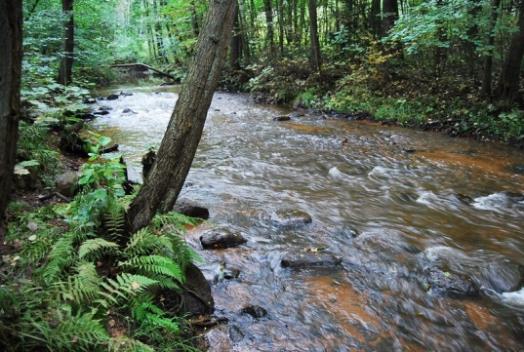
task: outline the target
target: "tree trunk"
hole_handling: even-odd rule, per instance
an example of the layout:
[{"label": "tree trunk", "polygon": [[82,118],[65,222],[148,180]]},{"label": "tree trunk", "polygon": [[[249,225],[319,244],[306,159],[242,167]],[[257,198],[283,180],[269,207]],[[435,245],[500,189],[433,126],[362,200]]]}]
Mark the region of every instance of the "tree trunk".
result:
[{"label": "tree trunk", "polygon": [[0,54],[0,253],[4,240],[5,213],[11,192],[13,172],[16,156],[16,147],[18,136],[18,123],[20,115],[20,90],[22,50],[22,0],[2,0],[0,4],[0,40],[2,47]]},{"label": "tree trunk", "polygon": [[188,174],[201,137],[209,107],[220,76],[232,30],[234,12],[237,4],[236,0],[213,0],[210,5],[203,28],[199,37],[197,49],[167,129],[159,149],[156,161],[139,193],[130,206],[127,216],[130,233],[135,232],[148,225],[158,209],[165,212],[172,209]]},{"label": "tree trunk", "polygon": [[505,61],[497,90],[497,94],[499,99],[507,102],[520,101],[519,90],[520,75],[523,56],[524,54],[524,0],[521,0],[519,6],[518,5],[519,10],[518,31],[514,33],[511,42],[507,56]]},{"label": "tree trunk", "polygon": [[273,23],[273,19],[272,0],[264,0],[264,8],[267,26],[267,46],[269,50],[269,54],[272,55],[275,51],[274,34]]},{"label": "tree trunk", "polygon": [[231,45],[230,55],[231,61],[231,68],[237,70],[241,68],[240,63],[241,52],[242,40],[240,25],[240,19],[239,14],[238,1],[237,4],[234,15],[233,36],[232,34]]},{"label": "tree trunk", "polygon": [[383,21],[382,30],[383,34],[388,33],[389,31],[394,25],[398,18],[399,9],[398,8],[398,0],[384,0],[383,5]]},{"label": "tree trunk", "polygon": [[67,85],[72,82],[72,69],[74,61],[74,12],[73,10],[74,0],[62,0],[62,6],[64,15],[68,17],[64,24],[64,38],[62,58],[60,64],[58,80],[59,84]]},{"label": "tree trunk", "polygon": [[285,22],[284,13],[284,9],[283,0],[277,0],[277,12],[278,18],[279,38],[279,46],[280,56],[284,56],[284,20]]},{"label": "tree trunk", "polygon": [[375,36],[381,36],[382,34],[380,18],[380,0],[372,0],[368,20],[368,24],[371,31]]},{"label": "tree trunk", "polygon": [[493,60],[493,56],[494,52],[493,48],[495,44],[495,29],[498,18],[499,9],[501,0],[492,0],[491,15],[488,29],[489,31],[488,43],[488,47],[490,47],[490,51],[485,59],[484,66],[484,74],[482,86],[482,94],[484,97],[491,98],[492,92],[492,82]]},{"label": "tree trunk", "polygon": [[311,61],[312,67],[315,71],[320,72],[322,63],[321,58],[320,45],[318,36],[317,11],[317,7],[316,0],[308,0],[308,6],[310,25],[311,57]]}]

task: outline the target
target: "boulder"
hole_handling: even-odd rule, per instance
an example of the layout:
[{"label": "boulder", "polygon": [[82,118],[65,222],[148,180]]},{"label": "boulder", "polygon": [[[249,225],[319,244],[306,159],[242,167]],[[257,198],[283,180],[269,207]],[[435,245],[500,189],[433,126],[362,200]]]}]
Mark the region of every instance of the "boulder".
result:
[{"label": "boulder", "polygon": [[429,267],[424,270],[423,284],[430,294],[440,296],[445,296],[453,298],[458,298],[475,297],[479,296],[479,287],[471,278],[466,275],[445,271],[437,267]]},{"label": "boulder", "polygon": [[222,249],[234,247],[238,246],[247,242],[247,241],[241,233],[232,231],[226,228],[210,229],[200,236],[200,241],[204,249]]},{"label": "boulder", "polygon": [[256,319],[264,317],[267,315],[267,311],[263,308],[257,305],[250,305],[245,307],[241,309],[241,314],[246,314],[251,316]]},{"label": "boulder", "polygon": [[205,220],[209,219],[209,210],[206,208],[198,205],[188,200],[183,199],[177,201],[175,205],[174,210],[175,211],[190,217],[200,218]]},{"label": "boulder", "polygon": [[156,152],[153,150],[149,150],[142,158],[141,162],[143,167],[142,172],[144,181],[148,176],[156,160]]},{"label": "boulder", "polygon": [[301,226],[312,223],[312,217],[307,213],[303,211],[295,209],[281,209],[276,211],[272,214],[271,218],[274,224],[281,227],[296,227]]},{"label": "boulder", "polygon": [[115,100],[119,99],[119,95],[115,94],[112,94],[108,96],[105,98],[108,100]]},{"label": "boulder", "polygon": [[57,192],[67,197],[73,197],[77,188],[78,181],[80,177],[79,172],[70,170],[72,171],[67,171],[59,175],[57,175],[55,179],[56,191]]},{"label": "boulder", "polygon": [[98,110],[100,111],[95,111],[93,114],[95,115],[104,116],[109,114],[109,111],[105,110]]},{"label": "boulder", "polygon": [[291,119],[292,118],[288,115],[279,115],[281,116],[277,116],[273,117],[273,121],[278,121],[280,122],[285,121],[290,121]]},{"label": "boulder", "polygon": [[318,268],[334,268],[338,266],[342,263],[342,259],[328,252],[301,252],[299,253],[289,252],[285,254],[281,261],[281,266],[285,268],[299,269]]},{"label": "boulder", "polygon": [[165,289],[160,292],[159,299],[159,304],[169,312],[173,314],[196,316],[201,315],[208,315],[214,313],[214,302],[210,286],[200,269],[193,264],[189,264],[185,270],[185,276],[186,280],[182,286],[180,291]]},{"label": "boulder", "polygon": [[505,262],[500,260],[489,263],[482,273],[482,276],[485,281],[483,284],[498,293],[511,292],[520,289],[522,282],[522,269],[519,265],[509,262]]}]

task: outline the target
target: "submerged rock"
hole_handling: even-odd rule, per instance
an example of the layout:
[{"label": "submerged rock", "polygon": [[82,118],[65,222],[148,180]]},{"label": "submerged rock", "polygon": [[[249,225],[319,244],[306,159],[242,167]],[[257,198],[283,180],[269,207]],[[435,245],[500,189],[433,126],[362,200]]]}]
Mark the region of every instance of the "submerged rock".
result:
[{"label": "submerged rock", "polygon": [[522,282],[522,268],[518,265],[510,262],[496,261],[488,264],[487,268],[483,270],[482,275],[485,280],[484,285],[497,292],[498,293],[517,291],[521,286]]},{"label": "submerged rock", "polygon": [[312,219],[310,215],[303,211],[295,209],[281,209],[274,212],[271,217],[272,220],[275,225],[283,227],[295,227],[312,223]]},{"label": "submerged rock", "polygon": [[437,267],[432,267],[424,269],[424,276],[423,283],[429,293],[436,295],[454,298],[477,297],[479,294],[479,287],[471,278],[466,275],[445,271]]},{"label": "submerged rock", "polygon": [[267,315],[267,311],[263,308],[261,306],[255,305],[250,305],[243,308],[242,307],[241,313],[249,315],[256,319],[264,317]]},{"label": "submerged rock", "polygon": [[338,266],[342,263],[342,258],[336,256],[328,252],[305,252],[295,253],[289,252],[285,254],[281,261],[281,266],[285,268],[301,269],[316,268],[333,268]]},{"label": "submerged rock", "polygon": [[200,236],[200,241],[204,249],[222,249],[234,247],[238,246],[247,242],[241,233],[232,231],[228,229],[224,228],[210,229]]},{"label": "submerged rock", "polygon": [[209,219],[209,210],[202,206],[196,204],[189,200],[183,199],[177,201],[174,208],[174,211],[178,212],[187,216],[204,219],[205,220]]},{"label": "submerged rock", "polygon": [[273,117],[273,121],[277,121],[281,122],[286,121],[290,121],[291,119],[292,118],[288,115],[279,115],[281,116],[277,116]]},{"label": "submerged rock", "polygon": [[126,109],[123,109],[122,113],[126,114],[133,113],[131,114],[136,114],[136,112],[129,108],[124,108]]},{"label": "submerged rock", "polygon": [[237,325],[233,325],[229,327],[229,336],[231,340],[233,343],[237,343],[244,339],[244,335],[245,336],[241,329]]}]

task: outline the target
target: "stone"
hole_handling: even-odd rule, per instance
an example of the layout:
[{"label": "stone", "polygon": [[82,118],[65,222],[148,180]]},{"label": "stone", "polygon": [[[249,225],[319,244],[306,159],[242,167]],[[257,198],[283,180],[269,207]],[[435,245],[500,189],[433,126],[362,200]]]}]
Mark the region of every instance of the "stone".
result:
[{"label": "stone", "polygon": [[303,252],[297,253],[289,252],[285,254],[281,261],[281,266],[284,268],[300,269],[317,268],[334,268],[338,266],[342,263],[342,258],[336,256],[331,253],[327,252]]},{"label": "stone", "polygon": [[203,315],[208,315],[214,313],[214,302],[210,285],[199,268],[193,264],[189,264],[185,270],[185,276],[186,280],[183,285],[180,292],[164,289],[160,295],[160,300],[167,309],[167,311],[178,314],[194,316]]},{"label": "stone", "polygon": [[273,121],[277,121],[281,122],[286,121],[290,121],[291,119],[292,118],[288,115],[279,115],[281,116],[277,116],[273,117]]},{"label": "stone", "polygon": [[517,174],[524,175],[524,164],[516,164],[518,165],[514,165],[511,167],[511,171]]},{"label": "stone", "polygon": [[245,307],[241,309],[241,314],[246,314],[251,316],[256,319],[265,317],[267,315],[267,311],[263,308],[261,306],[255,305],[250,305]]},{"label": "stone", "polygon": [[226,228],[210,229],[200,236],[200,241],[204,249],[222,249],[234,247],[238,246],[247,242],[241,233],[232,231]]},{"label": "stone", "polygon": [[177,201],[175,205],[174,210],[175,211],[190,217],[199,218],[206,220],[209,219],[209,210],[202,206],[196,204],[189,200],[182,199]]},{"label": "stone", "polygon": [[479,297],[479,286],[468,276],[451,272],[445,271],[437,267],[425,268],[423,283],[429,293],[433,295],[444,296],[454,298]]},{"label": "stone", "polygon": [[233,343],[237,343],[243,340],[244,338],[244,334],[240,328],[241,327],[239,327],[235,325],[231,325],[229,329],[229,336],[231,340]]},{"label": "stone", "polygon": [[93,114],[95,115],[104,116],[109,114],[110,112],[106,110],[98,110],[100,111],[95,111]]},{"label": "stone", "polygon": [[303,211],[296,209],[281,209],[276,211],[272,214],[271,218],[274,224],[281,227],[296,227],[301,226],[312,223],[312,219],[310,215]]},{"label": "stone", "polygon": [[80,177],[78,171],[67,171],[55,177],[56,192],[57,192],[67,197],[74,197],[77,187],[78,181]]},{"label": "stone", "polygon": [[96,103],[96,99],[89,97],[90,98],[85,98],[83,101],[84,104],[94,104]]},{"label": "stone", "polygon": [[119,99],[119,95],[115,94],[112,94],[108,96],[105,98],[108,100],[115,100]]},{"label": "stone", "polygon": [[500,260],[489,263],[482,273],[482,275],[486,281],[485,286],[489,287],[498,293],[510,292],[515,291],[521,288],[523,280],[522,279],[522,268],[516,264]]}]

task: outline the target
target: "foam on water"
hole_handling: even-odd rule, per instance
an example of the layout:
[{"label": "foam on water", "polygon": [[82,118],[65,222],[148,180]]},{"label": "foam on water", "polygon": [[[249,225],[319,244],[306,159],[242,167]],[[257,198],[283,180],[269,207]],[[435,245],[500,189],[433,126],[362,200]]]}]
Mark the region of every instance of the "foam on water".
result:
[{"label": "foam on water", "polygon": [[492,194],[482,197],[478,197],[474,199],[472,206],[477,209],[481,210],[496,211],[501,211],[501,208],[505,208],[507,206],[508,198],[506,194],[500,192]]},{"label": "foam on water", "polygon": [[524,288],[519,289],[521,290],[510,292],[505,292],[501,294],[502,300],[504,303],[513,305],[524,306]]}]

